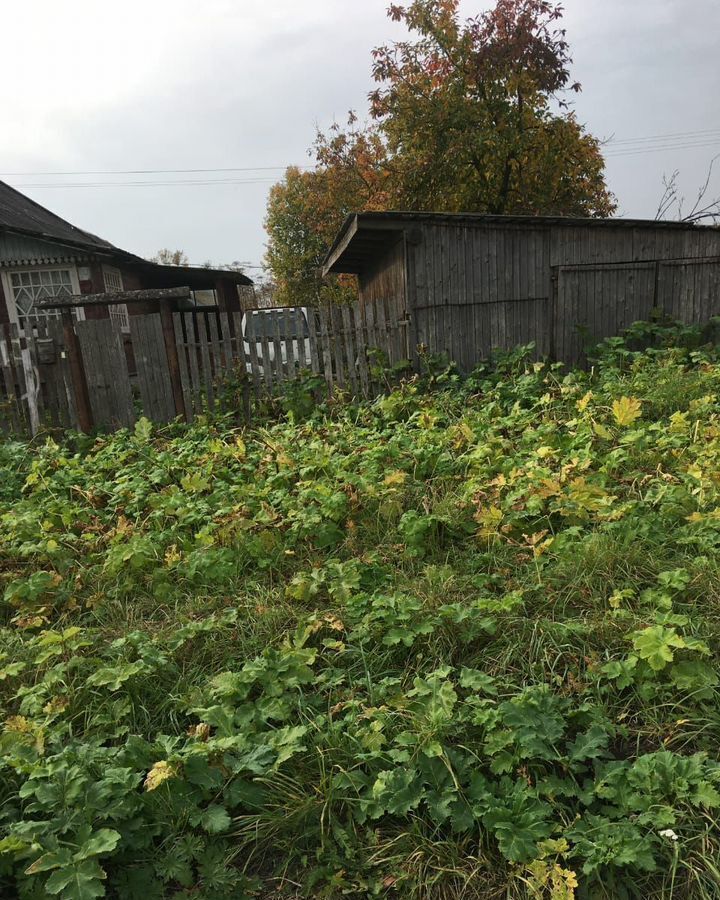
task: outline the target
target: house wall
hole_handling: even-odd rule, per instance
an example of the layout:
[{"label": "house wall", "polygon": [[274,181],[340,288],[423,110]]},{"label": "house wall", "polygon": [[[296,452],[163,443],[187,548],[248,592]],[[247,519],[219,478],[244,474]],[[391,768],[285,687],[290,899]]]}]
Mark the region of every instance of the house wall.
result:
[{"label": "house wall", "polygon": [[720,313],[720,230],[611,226],[558,226],[541,223],[503,224],[469,224],[437,222],[419,224],[416,240],[408,242],[406,299],[414,321],[414,341],[427,345],[433,352],[445,352],[465,371],[498,348],[507,349],[534,342],[538,357],[547,355],[572,363],[583,361],[586,347],[607,336],[617,334],[635,321],[648,318],[655,306],[684,321],[701,321]]}]

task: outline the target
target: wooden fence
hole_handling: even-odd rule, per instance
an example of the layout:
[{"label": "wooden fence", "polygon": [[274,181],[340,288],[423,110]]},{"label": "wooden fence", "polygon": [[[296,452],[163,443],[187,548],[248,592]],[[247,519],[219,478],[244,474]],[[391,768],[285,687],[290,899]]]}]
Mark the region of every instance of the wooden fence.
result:
[{"label": "wooden fence", "polygon": [[259,327],[257,339],[247,340],[243,332],[243,314],[198,309],[188,312],[171,312],[169,306],[161,304],[158,312],[131,315],[129,340],[112,318],[93,318],[75,322],[66,303],[59,319],[41,313],[20,328],[6,324],[0,332],[0,429],[6,433],[35,434],[44,429],[112,430],[132,426],[141,415],[157,423],[167,423],[178,417],[190,423],[199,414],[232,408],[242,417],[249,418],[254,403],[283,389],[283,385],[304,373],[316,375],[330,395],[338,390],[361,399],[378,395],[385,387],[378,360],[393,364],[409,356],[404,324],[391,321],[385,302],[318,309],[284,308],[261,312],[272,327]]}]

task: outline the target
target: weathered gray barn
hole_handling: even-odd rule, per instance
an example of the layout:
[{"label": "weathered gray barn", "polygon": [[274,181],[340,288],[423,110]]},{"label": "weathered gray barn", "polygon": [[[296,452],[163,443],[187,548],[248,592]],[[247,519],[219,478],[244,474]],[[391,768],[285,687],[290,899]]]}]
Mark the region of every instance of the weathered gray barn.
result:
[{"label": "weathered gray barn", "polygon": [[683,223],[624,219],[585,219],[401,212],[351,214],[325,259],[324,272],[358,274],[361,302],[378,301],[385,303],[393,320],[407,322],[405,353],[410,359],[417,344],[425,344],[433,352],[446,352],[465,371],[494,350],[535,342],[538,354],[571,363],[583,361],[585,347],[604,337],[616,335],[635,321],[648,319],[656,308],[686,323],[702,321],[720,313],[720,229]]}]

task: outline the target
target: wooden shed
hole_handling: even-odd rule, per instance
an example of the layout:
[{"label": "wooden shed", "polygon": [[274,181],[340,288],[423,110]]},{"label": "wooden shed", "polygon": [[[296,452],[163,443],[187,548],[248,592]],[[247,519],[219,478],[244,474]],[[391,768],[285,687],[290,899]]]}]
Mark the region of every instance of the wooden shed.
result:
[{"label": "wooden shed", "polygon": [[325,260],[324,272],[358,274],[361,302],[383,301],[395,321],[406,322],[406,355],[412,359],[417,345],[424,344],[433,352],[445,352],[465,371],[495,350],[535,342],[538,355],[573,363],[583,362],[586,348],[604,337],[616,335],[635,321],[648,319],[656,309],[684,322],[702,322],[720,313],[720,228],[675,222],[623,219],[587,219],[408,212],[357,213],[348,217]]}]

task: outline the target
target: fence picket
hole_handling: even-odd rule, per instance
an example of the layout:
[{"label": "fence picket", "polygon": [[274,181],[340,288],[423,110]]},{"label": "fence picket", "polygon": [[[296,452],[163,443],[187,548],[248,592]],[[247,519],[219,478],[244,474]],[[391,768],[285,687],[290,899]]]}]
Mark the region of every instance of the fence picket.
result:
[{"label": "fence picket", "polygon": [[322,364],[328,392],[331,396],[334,391],[334,385],[332,361],[332,355],[329,340],[329,331],[328,324],[329,314],[328,309],[325,305],[321,305],[318,309],[320,324],[320,338],[322,358]]},{"label": "fence picket", "polygon": [[349,377],[352,389],[353,396],[358,398],[358,375],[357,358],[355,352],[355,342],[351,320],[350,310],[346,304],[341,307],[342,335]]},{"label": "fence picket", "polygon": [[282,351],[280,328],[280,316],[276,313],[271,316],[273,331],[273,357],[275,378],[279,386],[283,383],[284,379]]},{"label": "fence picket", "polygon": [[310,358],[309,362],[312,373],[316,375],[320,374],[321,370],[319,359],[318,345],[319,327],[319,317],[318,310],[313,308],[308,308],[308,324],[309,338]]},{"label": "fence picket", "polygon": [[203,392],[200,367],[200,350],[199,339],[196,330],[196,322],[191,312],[183,313],[188,352],[189,372],[192,386],[191,391],[194,414],[202,413],[203,405]]},{"label": "fence picket", "polygon": [[18,402],[16,390],[14,369],[12,365],[12,348],[8,337],[0,330],[0,367],[2,371],[4,390],[4,396],[2,407],[4,412],[2,425],[4,430],[21,432],[25,428]]},{"label": "fence picket", "polygon": [[[253,389],[256,400],[261,394],[261,380],[260,365],[257,354],[257,343],[253,334],[244,335],[242,330],[243,320],[242,314],[234,313],[237,362],[247,368],[249,356],[250,374],[253,384]],[[248,330],[248,323],[247,318],[245,322],[246,334]],[[245,316],[253,315],[250,310]],[[245,341],[246,336],[251,339]]]},{"label": "fence picket", "polygon": [[360,387],[363,397],[367,397],[371,396],[371,392],[369,384],[369,378],[367,354],[367,342],[364,330],[362,312],[360,305],[356,301],[353,305],[351,310],[352,318],[355,330],[356,342],[358,349],[357,358]]},{"label": "fence picket", "polygon": [[301,307],[296,307],[294,310],[295,332],[298,336],[297,345],[298,354],[297,355],[298,371],[302,372],[307,369],[307,363],[305,349],[305,333],[309,326],[306,323],[305,316]]},{"label": "fence picket", "polygon": [[295,343],[294,335],[296,332],[294,326],[294,315],[291,315],[291,310],[285,308],[282,312],[282,319],[285,338],[285,344],[287,359],[287,377],[291,380],[296,376],[295,353]]},{"label": "fence picket", "polygon": [[184,335],[182,313],[174,312],[173,317],[174,331],[178,357],[180,376],[183,394],[183,402],[186,422],[192,423],[194,416],[192,397],[192,388],[188,366],[188,353],[187,342]]},{"label": "fence picket", "polygon": [[331,330],[330,337],[330,344],[332,357],[335,365],[335,375],[338,386],[341,390],[345,390],[346,385],[345,370],[345,363],[343,357],[343,342],[341,313],[337,306],[333,305],[329,307],[329,318]]}]

